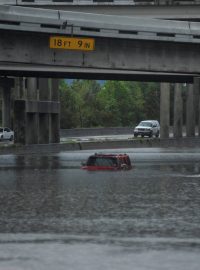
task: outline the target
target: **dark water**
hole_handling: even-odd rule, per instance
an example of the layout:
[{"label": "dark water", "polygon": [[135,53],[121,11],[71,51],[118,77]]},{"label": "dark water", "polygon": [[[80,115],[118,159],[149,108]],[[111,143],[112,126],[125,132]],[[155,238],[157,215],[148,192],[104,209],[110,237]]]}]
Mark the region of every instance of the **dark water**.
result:
[{"label": "dark water", "polygon": [[192,151],[176,149],[166,151],[161,149],[120,150],[129,154],[134,167],[131,171],[107,172],[88,172],[80,169],[81,162],[85,160],[91,152],[68,152],[45,156],[28,155],[24,156],[16,156],[10,155],[0,156],[0,270],[37,269],[45,269],[93,270],[104,269],[129,270],[133,269],[140,270],[155,269],[199,270],[200,259],[200,153],[198,149]]}]

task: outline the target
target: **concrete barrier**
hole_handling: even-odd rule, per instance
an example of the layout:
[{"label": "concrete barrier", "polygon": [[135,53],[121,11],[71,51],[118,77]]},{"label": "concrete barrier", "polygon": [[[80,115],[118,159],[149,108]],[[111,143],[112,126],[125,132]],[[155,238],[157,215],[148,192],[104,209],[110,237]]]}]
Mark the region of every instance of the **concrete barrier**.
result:
[{"label": "concrete barrier", "polygon": [[147,147],[154,148],[152,147],[159,148],[168,148],[172,147],[185,148],[189,148],[189,147],[193,148],[200,147],[200,137],[192,137],[190,138],[186,138],[176,139],[172,138],[166,139],[148,139],[126,140],[104,141],[93,141],[70,143],[51,144],[33,145],[2,145],[0,148],[0,155],[7,154],[40,154],[55,153],[67,151],[95,150],[102,149],[106,149],[141,148],[149,148]]},{"label": "concrete barrier", "polygon": [[133,129],[135,128],[129,127],[108,127],[106,128],[84,128],[66,129],[61,129],[60,132],[60,137],[76,137],[89,136],[93,136],[110,135],[115,135],[128,134],[132,134],[133,136]]}]

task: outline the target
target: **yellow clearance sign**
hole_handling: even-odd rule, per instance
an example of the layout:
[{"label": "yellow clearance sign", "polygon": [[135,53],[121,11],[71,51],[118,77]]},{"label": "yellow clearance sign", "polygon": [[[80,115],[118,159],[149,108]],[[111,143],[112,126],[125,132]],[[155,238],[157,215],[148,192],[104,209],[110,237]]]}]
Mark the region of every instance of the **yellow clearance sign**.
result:
[{"label": "yellow clearance sign", "polygon": [[57,36],[53,36],[51,37],[50,38],[50,48],[53,49],[59,49],[74,50],[93,51],[95,46],[95,40],[92,38],[85,38],[69,37]]}]

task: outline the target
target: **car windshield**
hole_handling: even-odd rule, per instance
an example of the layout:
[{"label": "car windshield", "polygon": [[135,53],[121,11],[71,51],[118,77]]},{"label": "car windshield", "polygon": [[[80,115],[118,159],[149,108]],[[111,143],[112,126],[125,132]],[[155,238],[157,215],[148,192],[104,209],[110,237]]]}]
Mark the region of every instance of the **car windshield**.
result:
[{"label": "car windshield", "polygon": [[139,126],[150,127],[152,127],[154,125],[150,122],[140,122]]},{"label": "car windshield", "polygon": [[3,128],[0,128],[0,132],[2,133],[3,132]]},{"label": "car windshield", "polygon": [[110,166],[114,167],[112,166],[117,166],[117,159],[113,157],[97,157],[93,156],[89,158],[87,162],[87,166]]}]

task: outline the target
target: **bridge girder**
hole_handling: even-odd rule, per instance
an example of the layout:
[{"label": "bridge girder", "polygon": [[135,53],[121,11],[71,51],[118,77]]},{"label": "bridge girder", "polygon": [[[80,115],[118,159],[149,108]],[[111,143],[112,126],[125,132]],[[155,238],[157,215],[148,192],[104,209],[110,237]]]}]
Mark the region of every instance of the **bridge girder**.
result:
[{"label": "bridge girder", "polygon": [[[122,78],[131,78],[131,75],[138,79],[142,74],[147,77],[156,77],[162,76],[169,80],[170,77],[174,79],[181,80],[186,77],[188,81],[194,76],[199,76],[200,71],[199,67],[200,57],[199,47],[200,41],[199,31],[200,27],[199,23],[180,22],[156,20],[150,19],[148,20],[115,16],[98,16],[91,14],[66,12],[38,9],[36,14],[34,8],[24,8],[18,7],[0,6],[0,13],[1,17],[0,26],[0,69],[2,75],[14,73],[19,74],[23,71],[29,76],[29,74],[47,74],[48,72],[57,77],[59,73],[73,76],[71,69],[76,69],[73,73],[82,76],[95,76],[95,72],[100,77],[103,75],[112,78],[118,75]],[[52,35],[77,36],[86,36],[93,37],[96,43],[95,50],[91,52],[75,51],[55,49],[49,49],[49,37]],[[15,68],[18,64],[18,70]],[[51,70],[55,67],[55,71]]]},{"label": "bridge girder", "polygon": [[134,80],[142,78],[145,80],[154,78],[157,81],[159,77],[167,81],[192,81],[192,76],[199,76],[200,72],[199,64],[200,58],[199,44],[176,43],[152,41],[147,42],[145,41],[95,37],[95,50],[90,52],[77,51],[54,49],[49,49],[49,34],[19,32],[15,32],[14,36],[5,32],[1,31],[0,38],[0,72],[1,76],[14,74],[17,76],[24,74],[24,76],[32,76],[45,75],[49,74],[49,77],[75,77],[77,76],[87,78],[107,78],[129,79],[134,78]]}]

